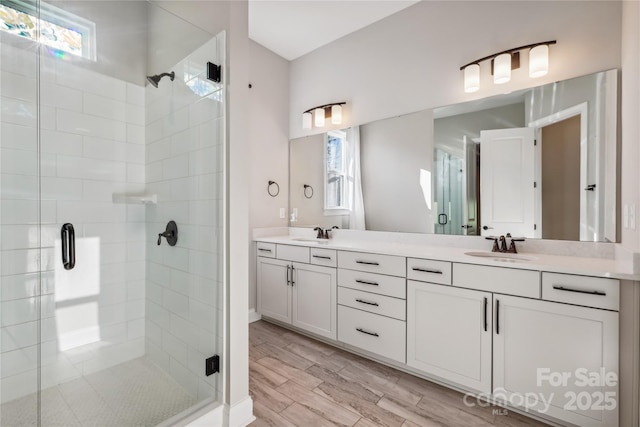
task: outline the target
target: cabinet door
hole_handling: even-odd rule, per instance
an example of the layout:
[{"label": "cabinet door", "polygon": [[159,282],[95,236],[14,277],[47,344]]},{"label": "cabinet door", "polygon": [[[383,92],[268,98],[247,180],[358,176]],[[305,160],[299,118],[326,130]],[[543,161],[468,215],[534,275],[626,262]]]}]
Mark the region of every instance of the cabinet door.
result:
[{"label": "cabinet door", "polygon": [[325,267],[307,264],[293,263],[293,276],[294,280],[292,298],[292,306],[293,312],[292,325],[327,338],[337,339],[336,314],[337,297],[336,268]]},{"label": "cabinet door", "polygon": [[287,261],[258,257],[257,266],[257,308],[259,313],[263,316],[291,324],[292,315],[291,310],[291,287],[288,283],[288,278],[290,274],[289,266],[292,264]]},{"label": "cabinet door", "polygon": [[[610,311],[495,294],[494,298],[496,318],[494,332],[494,395],[505,396],[513,404],[523,406],[532,411],[537,411],[580,426],[618,426],[617,393],[618,351],[618,313]],[[609,385],[597,383],[597,379],[606,380],[608,375],[615,375],[615,381],[609,379]],[[586,377],[593,379],[594,383],[583,384]],[[550,403],[545,404],[542,399]]]},{"label": "cabinet door", "polygon": [[484,393],[491,393],[491,385],[492,293],[456,288],[450,286],[408,281],[407,296],[407,364],[411,367]]}]

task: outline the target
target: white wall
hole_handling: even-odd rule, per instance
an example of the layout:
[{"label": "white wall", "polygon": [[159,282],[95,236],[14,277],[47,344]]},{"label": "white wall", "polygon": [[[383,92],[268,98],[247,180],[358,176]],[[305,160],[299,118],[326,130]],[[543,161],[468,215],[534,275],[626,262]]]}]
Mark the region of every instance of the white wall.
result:
[{"label": "white wall", "polygon": [[[2,402],[37,391],[37,343],[39,247],[37,125],[41,126],[41,187],[42,291],[42,387],[46,388],[144,355],[144,308],[145,252],[144,207],[112,203],[112,193],[141,191],[144,187],[144,88],[47,56],[41,57],[40,103],[40,123],[37,122],[35,50],[25,50],[2,44],[2,153],[2,230],[2,357]],[[62,269],[60,249],[60,227],[67,222],[74,224],[77,250],[76,267],[69,271]]]},{"label": "white wall", "polygon": [[[621,132],[622,143],[621,164],[620,207],[628,206],[635,205],[636,212],[640,209],[640,173],[638,166],[640,159],[640,108],[640,4],[635,1],[624,1],[622,27],[623,32],[622,47],[621,116],[622,127]],[[622,226],[621,230],[623,246],[630,250],[636,251],[640,250],[640,222],[636,213],[636,224],[635,230]]]},{"label": "white wall", "polygon": [[[211,84],[204,93],[195,93],[179,78],[199,67],[201,73],[195,78],[200,86],[206,82],[206,61],[221,63],[224,59],[224,34],[211,39],[172,67],[178,77],[173,83],[167,79],[161,81],[158,88],[146,85],[146,193],[157,195],[158,203],[146,205],[147,234],[146,331],[146,352],[153,361],[167,372],[193,396],[201,400],[212,397],[219,399],[222,395],[223,384],[221,375],[204,376],[204,359],[223,352],[223,235],[222,212],[224,169],[224,95],[222,85]],[[178,238],[176,246],[169,246],[164,238],[158,246],[155,237],[163,231],[170,220],[177,222]]]},{"label": "white wall", "polygon": [[[250,228],[288,226],[289,174],[289,140],[288,136],[289,122],[288,97],[289,91],[289,62],[254,42],[250,42],[249,80],[252,86],[249,92],[249,107],[247,121],[248,126],[249,148],[246,155],[250,161]],[[256,278],[255,251],[251,251],[249,271],[249,308],[256,308]],[[280,194],[274,198],[267,194],[267,185],[269,180],[277,182],[280,187]],[[280,218],[280,208],[285,208],[285,218]]]},{"label": "white wall", "polygon": [[[432,198],[431,191],[432,187],[431,174],[433,170],[433,146],[432,142],[433,128],[432,111],[428,110],[384,120],[380,120],[360,126],[360,140],[362,187],[366,226],[367,230],[405,232],[433,232],[434,221],[431,203]],[[421,178],[427,176],[428,180],[421,182]]]},{"label": "white wall", "polygon": [[[310,107],[328,102],[346,101],[344,127],[421,110],[484,97],[608,69],[620,67],[621,19],[621,4],[617,2],[549,2],[525,1],[503,2],[472,1],[468,2],[426,1],[421,2],[385,19],[292,61],[290,93],[290,136],[294,138],[307,134],[300,128],[301,113]],[[509,48],[555,38],[559,44],[550,47],[550,73],[543,78],[529,79],[527,71],[527,55],[522,55],[522,67],[514,72],[511,82],[503,85],[489,83],[489,62],[481,64],[481,89],[474,94],[465,94],[462,89],[463,75],[459,67],[475,59]],[[311,134],[322,130],[314,129]]]}]

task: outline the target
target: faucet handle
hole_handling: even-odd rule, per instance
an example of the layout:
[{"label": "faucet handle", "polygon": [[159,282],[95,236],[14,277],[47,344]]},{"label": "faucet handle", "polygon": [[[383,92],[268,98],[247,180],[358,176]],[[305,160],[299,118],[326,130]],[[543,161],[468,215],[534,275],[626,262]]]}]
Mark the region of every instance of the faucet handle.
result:
[{"label": "faucet handle", "polygon": [[316,238],[323,238],[324,236],[324,232],[322,228],[320,227],[316,227],[315,226],[314,231],[317,231],[317,235]]}]

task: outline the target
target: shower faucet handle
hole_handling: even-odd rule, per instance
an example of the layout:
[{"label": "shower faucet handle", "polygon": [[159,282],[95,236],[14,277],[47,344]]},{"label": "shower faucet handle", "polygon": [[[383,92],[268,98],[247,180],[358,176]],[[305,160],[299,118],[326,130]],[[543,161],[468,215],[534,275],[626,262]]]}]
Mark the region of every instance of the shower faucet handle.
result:
[{"label": "shower faucet handle", "polygon": [[178,231],[177,224],[173,221],[169,221],[164,232],[158,234],[157,245],[160,245],[162,237],[166,237],[167,243],[171,246],[175,246],[177,242],[178,238]]}]

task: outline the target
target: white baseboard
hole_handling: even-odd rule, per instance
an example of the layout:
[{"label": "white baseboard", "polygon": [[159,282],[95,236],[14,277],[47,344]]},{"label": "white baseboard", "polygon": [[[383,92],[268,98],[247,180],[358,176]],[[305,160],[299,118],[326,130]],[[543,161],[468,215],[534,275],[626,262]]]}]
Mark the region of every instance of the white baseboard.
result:
[{"label": "white baseboard", "polygon": [[261,320],[261,315],[258,313],[257,313],[255,309],[250,309],[248,315],[248,322],[251,323],[255,322],[256,321]]},{"label": "white baseboard", "polygon": [[253,413],[253,402],[250,396],[247,396],[246,398],[229,408],[226,404],[225,407],[225,421],[227,421],[226,426],[233,427],[246,427],[256,419]]}]

